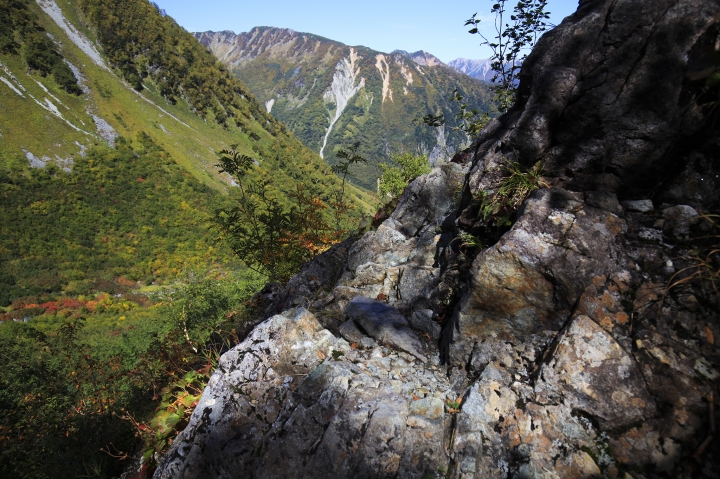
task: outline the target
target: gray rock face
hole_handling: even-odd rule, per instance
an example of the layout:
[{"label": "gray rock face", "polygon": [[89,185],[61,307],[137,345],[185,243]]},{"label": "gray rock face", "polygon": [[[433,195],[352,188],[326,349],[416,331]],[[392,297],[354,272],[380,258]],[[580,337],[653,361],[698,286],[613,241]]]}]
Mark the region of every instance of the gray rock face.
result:
[{"label": "gray rock face", "polygon": [[[593,451],[597,434],[589,421],[571,414],[570,408],[552,405],[540,405],[527,400],[532,397],[531,389],[518,387],[506,369],[496,363],[490,363],[483,372],[476,383],[466,392],[462,410],[458,416],[452,447],[455,454],[456,471],[453,477],[465,478],[490,477],[508,477],[511,469],[514,477],[524,478],[547,477],[561,477],[584,478],[601,477],[599,465],[583,450]],[[510,461],[516,464],[513,468]]]},{"label": "gray rock face", "polygon": [[231,477],[236,471],[249,470],[257,460],[254,455],[262,446],[262,436],[278,418],[287,395],[301,380],[321,362],[321,356],[331,354],[338,339],[321,327],[315,318],[305,310],[300,309],[276,316],[258,325],[243,342],[222,356],[219,366],[211,378],[201,399],[194,411],[188,426],[178,438],[164,459],[164,464],[155,477]]},{"label": "gray rock face", "polygon": [[261,324],[241,343],[223,356],[185,430],[178,437],[155,473],[155,477],[212,478],[243,477],[273,478],[404,477],[420,479],[441,470],[448,470],[450,459],[445,447],[448,431],[444,401],[448,395],[455,398],[443,373],[432,365],[427,369],[408,355],[380,348],[370,351],[355,350],[323,328],[311,313],[301,308],[270,318]]},{"label": "gray rock face", "polygon": [[289,308],[300,306],[307,306],[323,293],[324,289],[333,287],[339,278],[346,260],[348,253],[353,241],[350,239],[334,245],[327,251],[319,255],[302,267],[301,271],[297,274],[284,286],[273,285],[268,291],[260,293],[261,299],[268,304],[266,312],[266,316],[277,314]]},{"label": "gray rock face", "polygon": [[652,201],[647,199],[642,200],[631,200],[622,202],[623,207],[628,210],[633,211],[645,213],[652,211],[654,208]]},{"label": "gray rock face", "polygon": [[[434,306],[437,299],[436,287],[440,280],[441,268],[440,261],[450,239],[442,234],[443,221],[459,206],[465,171],[459,166],[451,163],[435,169],[430,173],[417,178],[408,186],[395,211],[377,230],[366,234],[352,246],[339,283],[341,289],[335,291],[341,308],[347,300],[359,295],[370,298],[385,297],[388,303],[402,310],[410,312]],[[351,292],[345,291],[341,288],[351,288]]]},{"label": "gray rock face", "polygon": [[603,428],[612,429],[634,423],[652,417],[656,412],[654,402],[647,391],[641,374],[634,359],[620,347],[614,338],[588,317],[581,315],[575,318],[557,346],[557,350],[548,364],[541,367],[540,378],[535,387],[536,399],[539,403],[564,402],[569,406],[599,419]]},{"label": "gray rock face", "polygon": [[[261,323],[240,345],[224,355],[188,425],[162,460],[156,478],[224,477],[451,478],[720,478],[717,427],[709,422],[720,398],[720,305],[710,282],[674,274],[699,269],[690,249],[693,236],[716,234],[713,226],[699,214],[720,206],[720,138],[708,119],[700,84],[685,77],[701,52],[717,43],[719,3],[708,0],[582,0],[577,12],[543,37],[522,68],[519,105],[485,127],[472,151],[416,180],[407,188],[395,212],[375,230],[312,261],[286,288],[277,289],[268,312],[281,312],[294,305],[306,305],[313,310],[292,309]],[[477,210],[479,192],[495,193],[508,159],[528,166],[546,160],[544,185],[526,198],[508,232],[494,236]],[[489,237],[488,246],[475,254],[459,249],[458,229]]]},{"label": "gray rock face", "polygon": [[[471,269],[472,285],[463,299],[455,320],[458,335],[451,347],[452,362],[467,365],[480,370],[489,359],[476,345],[510,341],[524,343],[533,350],[530,362],[545,343],[547,336],[560,329],[587,285],[598,275],[609,275],[617,270],[623,254],[623,248],[618,236],[626,230],[625,221],[611,213],[588,206],[583,200],[583,195],[559,189],[536,190],[526,201],[521,214],[513,227],[496,245],[485,250],[476,258]],[[517,361],[509,359],[508,366]]]},{"label": "gray rock face", "polygon": [[345,313],[349,317],[373,338],[381,344],[406,352],[426,363],[427,359],[422,353],[422,346],[416,334],[411,328],[406,318],[396,309],[380,302],[361,297],[356,297],[348,303],[345,309]]}]

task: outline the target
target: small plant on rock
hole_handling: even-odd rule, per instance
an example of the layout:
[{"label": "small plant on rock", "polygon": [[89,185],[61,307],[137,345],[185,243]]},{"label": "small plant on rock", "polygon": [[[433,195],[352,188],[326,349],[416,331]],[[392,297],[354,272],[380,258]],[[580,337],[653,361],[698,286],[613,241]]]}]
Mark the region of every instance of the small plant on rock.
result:
[{"label": "small plant on rock", "polygon": [[474,250],[483,249],[485,246],[481,240],[475,236],[468,232],[464,231],[460,231],[454,241],[458,241],[461,254],[466,256],[469,254],[469,250]]},{"label": "small plant on rock", "polygon": [[501,169],[506,173],[498,182],[494,195],[488,195],[484,190],[478,194],[481,201],[481,212],[484,220],[490,224],[501,227],[510,225],[512,217],[531,192],[538,188],[548,186],[541,180],[544,173],[544,162],[540,161],[530,168],[525,168],[518,162],[507,160]]}]

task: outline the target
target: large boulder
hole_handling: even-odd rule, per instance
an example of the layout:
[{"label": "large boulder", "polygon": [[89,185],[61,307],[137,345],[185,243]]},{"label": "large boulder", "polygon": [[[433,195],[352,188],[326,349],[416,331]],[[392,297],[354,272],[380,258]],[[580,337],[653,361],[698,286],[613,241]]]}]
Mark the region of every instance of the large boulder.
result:
[{"label": "large boulder", "polygon": [[241,343],[223,356],[186,428],[177,438],[162,460],[154,477],[213,478],[242,477],[275,478],[294,477],[303,478],[406,477],[419,479],[449,468],[450,458],[446,449],[449,416],[444,401],[456,398],[442,370],[434,366],[424,366],[412,356],[380,347],[369,350],[354,349],[322,327],[313,314],[301,307],[272,317],[261,324]]},{"label": "large boulder", "polygon": [[582,194],[559,189],[543,189],[536,191],[529,197],[511,230],[495,245],[481,252],[475,260],[471,270],[471,286],[461,302],[454,321],[456,332],[451,348],[451,362],[480,369],[489,361],[488,352],[496,348],[490,343],[511,341],[524,344],[534,350],[526,361],[532,361],[551,335],[563,326],[580,296],[595,276],[617,274],[623,269],[623,246],[619,236],[626,230],[625,221],[612,213],[587,205]]},{"label": "large boulder", "polygon": [[656,412],[655,404],[648,392],[643,378],[634,359],[615,341],[613,337],[587,316],[579,315],[572,322],[557,344],[557,349],[548,364],[541,366],[540,375],[535,387],[536,401],[543,404],[562,402],[572,409],[596,418],[603,429],[614,429],[639,422],[654,416]]}]

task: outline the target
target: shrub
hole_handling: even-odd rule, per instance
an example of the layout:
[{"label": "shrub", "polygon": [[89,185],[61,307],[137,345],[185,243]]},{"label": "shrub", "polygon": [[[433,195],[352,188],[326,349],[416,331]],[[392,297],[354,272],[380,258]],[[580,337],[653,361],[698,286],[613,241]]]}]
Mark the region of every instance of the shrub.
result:
[{"label": "shrub", "polygon": [[197,353],[200,347],[207,342],[212,332],[216,330],[226,312],[230,309],[232,303],[228,290],[215,278],[197,279],[196,275],[191,275],[188,282],[170,290],[161,296],[166,308],[166,313],[175,327],[182,331],[187,344]]},{"label": "shrub", "polygon": [[379,165],[383,173],[379,180],[379,192],[381,196],[387,196],[391,198],[399,197],[402,193],[407,185],[414,179],[421,175],[429,173],[431,170],[427,156],[416,156],[409,153],[405,153],[398,155],[391,155],[391,161],[397,163],[400,167],[393,167],[383,163]]},{"label": "shrub", "polygon": [[[297,183],[294,191],[288,194],[292,204],[282,200],[282,193],[268,178],[267,173],[261,170],[249,156],[241,154],[232,147],[218,153],[220,160],[219,169],[233,176],[238,188],[233,207],[220,208],[216,213],[215,220],[222,238],[226,240],[234,253],[252,270],[264,275],[272,281],[283,282],[288,280],[299,270],[300,266],[344,237],[347,232],[342,226],[344,219],[351,208],[344,198],[344,176],[342,187],[331,204],[335,225],[333,226],[327,213],[328,205],[318,197],[308,194],[304,185]],[[357,161],[349,156],[344,170]]]}]

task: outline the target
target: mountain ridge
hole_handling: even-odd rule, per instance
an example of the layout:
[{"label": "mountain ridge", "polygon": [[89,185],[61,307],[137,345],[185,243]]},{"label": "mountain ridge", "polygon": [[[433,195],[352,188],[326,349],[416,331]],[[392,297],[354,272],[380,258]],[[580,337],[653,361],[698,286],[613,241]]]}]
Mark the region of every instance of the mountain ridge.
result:
[{"label": "mountain ridge", "polygon": [[[387,161],[391,153],[407,151],[429,154],[432,162],[452,156],[467,140],[464,134],[454,129],[459,105],[449,100],[456,87],[470,104],[486,111],[492,109],[491,94],[487,85],[448,67],[433,55],[423,51],[383,53],[363,46],[351,46],[313,34],[275,27],[256,27],[247,32],[195,32],[195,36],[244,83],[273,116],[282,122],[311,149],[317,152],[333,165],[337,151],[360,141],[360,153],[368,159],[368,164],[358,168],[350,178],[357,184],[373,190],[380,171],[377,165]],[[445,129],[432,129],[417,121],[428,114],[443,113],[448,121]]]}]

